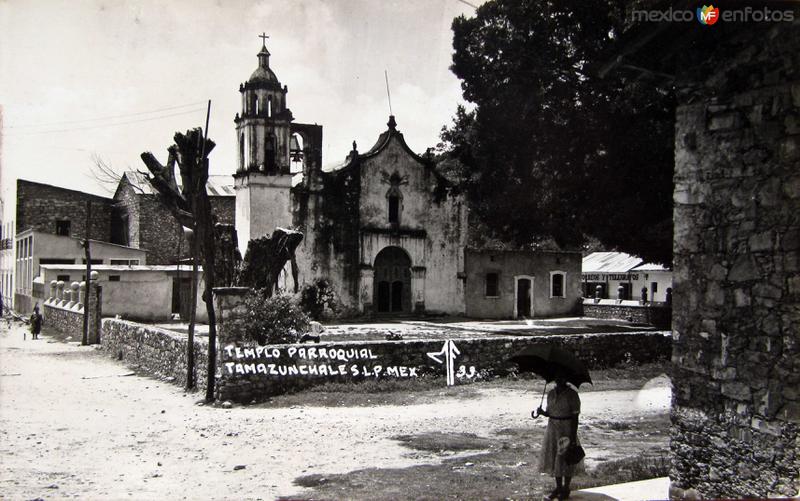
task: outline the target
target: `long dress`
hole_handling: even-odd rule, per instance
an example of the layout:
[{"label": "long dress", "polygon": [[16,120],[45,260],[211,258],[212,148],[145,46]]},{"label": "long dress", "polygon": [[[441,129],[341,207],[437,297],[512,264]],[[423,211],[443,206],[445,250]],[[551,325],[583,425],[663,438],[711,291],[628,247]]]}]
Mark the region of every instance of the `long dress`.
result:
[{"label": "long dress", "polygon": [[564,460],[563,456],[572,434],[572,421],[568,419],[556,419],[552,417],[569,417],[580,413],[580,400],[576,391],[568,387],[562,390],[552,389],[547,395],[546,410],[550,416],[545,433],[540,458],[540,471],[551,475],[555,477],[572,476],[585,470],[583,459],[575,465],[568,465]]}]

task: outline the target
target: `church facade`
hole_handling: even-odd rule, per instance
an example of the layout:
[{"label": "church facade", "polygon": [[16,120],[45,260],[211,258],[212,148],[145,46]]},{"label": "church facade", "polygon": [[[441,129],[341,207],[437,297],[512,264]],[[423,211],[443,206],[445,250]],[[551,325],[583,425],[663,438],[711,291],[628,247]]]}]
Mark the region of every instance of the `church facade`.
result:
[{"label": "church facade", "polygon": [[355,144],[342,165],[331,171],[321,170],[322,126],[295,123],[286,98],[288,91],[269,66],[269,53],[265,46],[258,55],[259,66],[241,87],[242,112],[235,117],[238,146],[238,168],[234,175],[236,196],[236,225],[240,249],[243,253],[250,239],[268,235],[277,227],[292,228],[303,232],[305,238],[296,253],[299,273],[296,284],[287,284],[288,289],[326,279],[344,304],[355,313],[398,314],[427,312],[465,314],[465,291],[464,254],[467,241],[467,209],[463,199],[437,170],[431,154],[418,155],[407,145],[393,115],[371,149],[361,154]]}]

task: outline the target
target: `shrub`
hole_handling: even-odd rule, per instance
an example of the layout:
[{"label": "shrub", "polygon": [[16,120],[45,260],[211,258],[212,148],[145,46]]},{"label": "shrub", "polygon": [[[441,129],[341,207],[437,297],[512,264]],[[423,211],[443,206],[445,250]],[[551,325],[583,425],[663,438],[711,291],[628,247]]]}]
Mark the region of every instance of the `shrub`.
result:
[{"label": "shrub", "polygon": [[284,344],[297,342],[302,334],[309,329],[309,318],[301,309],[292,295],[284,294],[278,294],[267,298],[264,289],[251,292],[245,299],[245,306],[247,310],[247,319],[243,329],[247,340],[256,341],[261,345],[268,344]]}]

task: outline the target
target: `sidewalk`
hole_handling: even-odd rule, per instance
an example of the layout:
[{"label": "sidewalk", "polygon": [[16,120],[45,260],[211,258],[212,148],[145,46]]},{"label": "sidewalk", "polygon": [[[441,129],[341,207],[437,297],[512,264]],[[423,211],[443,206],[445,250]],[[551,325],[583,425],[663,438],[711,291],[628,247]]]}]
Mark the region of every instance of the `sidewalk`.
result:
[{"label": "sidewalk", "polygon": [[569,499],[577,501],[603,501],[607,500],[626,501],[668,500],[669,482],[669,477],[664,477],[653,479],[593,488],[573,492]]}]

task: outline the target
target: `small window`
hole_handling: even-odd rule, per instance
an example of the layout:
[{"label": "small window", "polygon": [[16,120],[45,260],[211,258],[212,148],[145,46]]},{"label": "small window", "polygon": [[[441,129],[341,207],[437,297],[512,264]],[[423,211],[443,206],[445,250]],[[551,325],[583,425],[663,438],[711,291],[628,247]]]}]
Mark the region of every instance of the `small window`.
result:
[{"label": "small window", "polygon": [[[103,264],[103,259],[91,259],[91,264],[94,265],[99,265]],[[82,264],[86,264],[86,258],[82,259]]]},{"label": "small window", "polygon": [[140,264],[138,259],[111,259],[110,261],[110,265],[122,265],[131,266]]},{"label": "small window", "polygon": [[389,196],[389,222],[394,224],[399,223],[399,197],[395,194]]},{"label": "small window", "polygon": [[56,279],[58,280],[56,281],[62,281],[66,283],[69,283],[70,281],[70,275],[57,275]]},{"label": "small window", "polygon": [[658,292],[658,283],[656,282],[651,282],[651,292],[654,294]]},{"label": "small window", "polygon": [[111,282],[119,282],[121,277],[120,275],[110,275],[108,279]]},{"label": "small window", "polygon": [[69,220],[56,220],[56,235],[65,236],[70,236],[70,228],[71,224]]},{"label": "small window", "polygon": [[558,297],[565,297],[564,284],[564,280],[565,274],[562,272],[551,272],[551,298]]},{"label": "small window", "polygon": [[486,297],[499,297],[498,288],[498,280],[499,276],[498,273],[486,273],[486,282],[485,293]]}]

